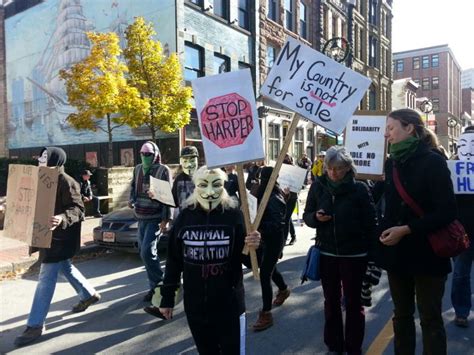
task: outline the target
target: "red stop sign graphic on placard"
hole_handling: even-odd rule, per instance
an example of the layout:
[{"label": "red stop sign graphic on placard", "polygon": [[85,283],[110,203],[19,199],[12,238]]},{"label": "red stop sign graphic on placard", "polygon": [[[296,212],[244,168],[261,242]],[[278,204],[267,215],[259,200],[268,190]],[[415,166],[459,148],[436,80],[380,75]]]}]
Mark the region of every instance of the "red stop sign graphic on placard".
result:
[{"label": "red stop sign graphic on placard", "polygon": [[253,129],[253,125],[252,108],[250,102],[235,92],[225,95],[213,98],[208,101],[201,112],[201,130],[205,137],[221,148],[225,148],[237,145],[242,145]]}]

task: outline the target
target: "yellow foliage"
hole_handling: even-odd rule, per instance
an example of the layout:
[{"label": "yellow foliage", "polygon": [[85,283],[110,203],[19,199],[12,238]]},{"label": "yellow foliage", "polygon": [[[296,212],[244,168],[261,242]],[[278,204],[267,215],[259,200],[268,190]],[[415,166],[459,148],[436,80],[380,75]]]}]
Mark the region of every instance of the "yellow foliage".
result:
[{"label": "yellow foliage", "polygon": [[149,110],[142,116],[136,116],[126,124],[136,127],[144,124],[148,126],[154,135],[157,129],[167,132],[173,132],[189,123],[191,106],[190,100],[192,93],[190,88],[184,87],[181,67],[177,56],[174,52],[168,58],[163,54],[162,47],[159,41],[153,39],[155,32],[151,23],[147,24],[142,17],[137,17],[134,23],[129,26],[126,31],[127,46],[124,50],[124,55],[129,71],[128,79],[130,84],[136,88],[149,105]]}]

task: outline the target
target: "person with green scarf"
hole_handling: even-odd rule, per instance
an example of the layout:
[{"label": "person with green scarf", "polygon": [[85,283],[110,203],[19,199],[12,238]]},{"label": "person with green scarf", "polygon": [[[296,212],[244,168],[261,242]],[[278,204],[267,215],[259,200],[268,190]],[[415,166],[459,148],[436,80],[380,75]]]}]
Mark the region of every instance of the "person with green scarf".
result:
[{"label": "person with green scarf", "polygon": [[[362,182],[355,180],[355,166],[352,158],[343,146],[334,146],[327,150],[324,161],[324,173],[311,186],[308,195],[303,218],[307,225],[317,230],[316,240],[320,250],[320,273],[325,302],[324,303],[325,310],[324,341],[330,352],[336,353],[361,354],[365,328],[365,318],[364,311],[361,301],[362,283],[366,270],[369,244],[369,240],[375,238],[376,218],[375,207],[367,185]],[[346,312],[345,329],[341,310],[341,298],[344,294]]]},{"label": "person with green scarf", "polygon": [[[385,137],[389,144],[389,157],[385,164],[385,179],[384,184],[385,210],[376,242],[376,262],[387,271],[390,290],[394,305],[394,314],[393,321],[395,354],[415,354],[416,334],[414,315],[416,302],[419,311],[423,342],[423,354],[447,354],[446,336],[442,315],[442,301],[447,275],[451,270],[450,259],[437,256],[433,251],[428,239],[429,234],[447,225],[457,217],[457,207],[449,171],[445,158],[439,148],[436,135],[426,128],[419,114],[412,109],[402,109],[391,112],[387,117]],[[423,209],[423,216],[419,217],[402,197],[401,188]],[[398,172],[398,184],[394,177]]]},{"label": "person with green scarf", "polygon": [[154,142],[148,141],[142,145],[140,150],[141,164],[138,164],[135,168],[131,186],[129,201],[129,207],[134,208],[134,214],[138,222],[138,236],[140,255],[144,263],[148,278],[149,284],[149,289],[147,293],[144,297],[144,301],[148,302],[152,300],[155,288],[162,281],[163,275],[157,250],[159,240],[158,231],[164,232],[171,217],[171,208],[154,199],[150,191],[150,181],[151,177],[170,182],[170,173],[168,167],[160,163],[161,158],[159,148]]}]

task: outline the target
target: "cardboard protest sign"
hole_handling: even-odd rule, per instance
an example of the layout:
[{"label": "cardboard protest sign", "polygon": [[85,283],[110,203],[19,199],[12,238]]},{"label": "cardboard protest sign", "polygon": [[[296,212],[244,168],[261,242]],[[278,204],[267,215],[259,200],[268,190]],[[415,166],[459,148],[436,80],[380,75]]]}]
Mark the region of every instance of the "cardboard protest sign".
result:
[{"label": "cardboard protest sign", "polygon": [[287,164],[282,164],[278,177],[278,182],[281,188],[288,187],[291,192],[297,193],[301,190],[305,180],[307,174],[307,170],[299,167]]},{"label": "cardboard protest sign", "polygon": [[154,198],[164,204],[169,206],[176,207],[172,193],[171,186],[169,182],[167,181],[155,178],[152,176],[150,176],[150,189],[154,195]]},{"label": "cardboard protest sign", "polygon": [[449,160],[447,161],[451,174],[451,178],[453,185],[454,192],[457,194],[474,194],[474,161]]},{"label": "cardboard protest sign", "polygon": [[357,172],[357,177],[368,179],[380,178],[383,174],[386,151],[386,144],[384,136],[386,124],[386,116],[353,116],[346,128],[344,145],[353,159]]},{"label": "cardboard protest sign", "polygon": [[321,53],[316,51],[289,36],[286,43],[281,51],[260,91],[264,95],[293,110],[313,122],[337,133],[341,134],[357,106],[364,95],[371,82],[368,78],[340,64]]},{"label": "cardboard protest sign", "polygon": [[194,95],[207,166],[211,168],[251,161],[264,159],[263,144],[260,132],[254,94],[252,87],[252,81],[249,69],[246,69],[212,76],[199,78],[192,81]]},{"label": "cardboard protest sign", "polygon": [[26,165],[10,164],[7,186],[7,202],[4,229],[4,233],[7,237],[25,242],[31,246],[43,248],[49,248],[51,245],[52,234],[49,221],[54,214],[58,176],[58,169]]},{"label": "cardboard protest sign", "polygon": [[467,161],[474,161],[474,131],[469,131],[464,133],[459,137],[458,142],[458,155],[460,160]]}]

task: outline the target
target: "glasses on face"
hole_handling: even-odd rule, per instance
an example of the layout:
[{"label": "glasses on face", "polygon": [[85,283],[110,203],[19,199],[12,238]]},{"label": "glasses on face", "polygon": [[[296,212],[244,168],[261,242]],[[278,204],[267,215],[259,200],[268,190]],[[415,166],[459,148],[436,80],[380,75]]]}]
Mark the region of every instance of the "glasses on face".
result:
[{"label": "glasses on face", "polygon": [[346,168],[347,167],[339,166],[337,167],[327,167],[326,169],[327,171],[336,172],[341,172],[345,170]]},{"label": "glasses on face", "polygon": [[147,157],[153,156],[155,154],[148,152],[142,152],[141,155]]}]

